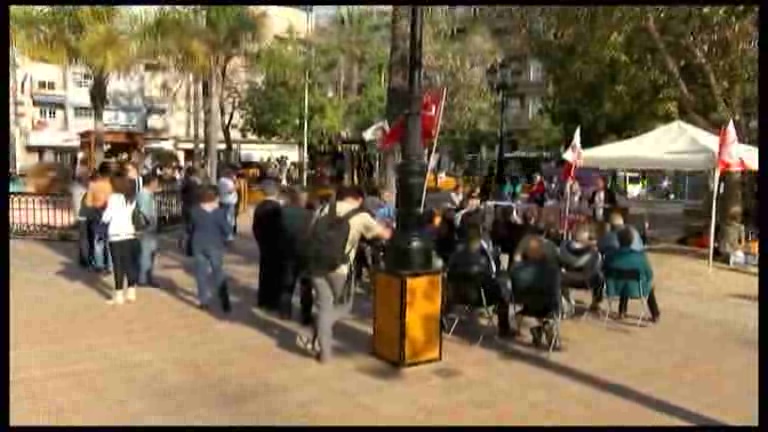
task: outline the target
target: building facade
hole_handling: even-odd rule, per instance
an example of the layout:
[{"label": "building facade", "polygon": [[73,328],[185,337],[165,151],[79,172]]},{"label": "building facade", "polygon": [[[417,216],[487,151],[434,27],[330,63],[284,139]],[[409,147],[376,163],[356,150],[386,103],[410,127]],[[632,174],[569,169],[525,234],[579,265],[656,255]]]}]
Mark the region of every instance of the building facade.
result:
[{"label": "building facade", "polygon": [[[47,161],[74,164],[80,150],[79,132],[94,129],[94,115],[89,93],[93,78],[87,68],[79,65],[62,66],[33,61],[18,53],[11,53],[11,73],[11,116],[12,138],[16,169],[21,169],[38,162]],[[181,161],[190,160],[196,140],[202,149],[204,128],[201,86],[188,75],[147,64],[137,66],[129,73],[110,76],[108,91],[108,101],[103,117],[106,131],[140,132],[144,134],[146,148],[174,150]],[[284,143],[269,143],[252,136],[242,136],[239,130],[240,119],[235,95],[242,94],[247,83],[246,63],[241,59],[235,59],[229,69],[226,85],[234,90],[225,95],[225,121],[232,117],[230,130],[233,144],[246,159],[285,155],[295,160],[299,150],[286,152]],[[306,12],[298,8],[278,6],[252,6],[254,12],[266,14],[267,40],[293,32],[300,37],[306,36],[308,29]],[[221,152],[225,147],[223,132],[217,131]]]}]

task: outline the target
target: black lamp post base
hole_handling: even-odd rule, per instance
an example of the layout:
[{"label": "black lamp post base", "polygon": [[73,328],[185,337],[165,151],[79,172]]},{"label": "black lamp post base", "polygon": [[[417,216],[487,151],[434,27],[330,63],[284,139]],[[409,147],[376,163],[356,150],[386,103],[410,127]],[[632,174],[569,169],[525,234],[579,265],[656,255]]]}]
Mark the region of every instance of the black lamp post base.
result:
[{"label": "black lamp post base", "polygon": [[397,231],[391,240],[385,252],[385,267],[388,271],[397,272],[413,272],[434,270],[433,249],[432,241],[417,232],[411,233]]}]

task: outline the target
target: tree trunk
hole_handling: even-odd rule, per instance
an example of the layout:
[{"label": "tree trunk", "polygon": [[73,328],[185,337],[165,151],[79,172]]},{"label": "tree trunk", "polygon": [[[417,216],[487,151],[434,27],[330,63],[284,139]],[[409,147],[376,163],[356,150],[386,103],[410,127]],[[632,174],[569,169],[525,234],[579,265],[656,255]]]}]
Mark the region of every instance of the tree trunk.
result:
[{"label": "tree trunk", "polygon": [[[391,26],[391,46],[390,50],[386,112],[387,120],[391,126],[395,119],[406,112],[409,103],[408,80],[409,52],[409,32],[410,6],[393,6]],[[389,190],[395,190],[396,178],[396,151],[391,151],[384,154],[383,182]]]},{"label": "tree trunk", "polygon": [[350,98],[355,99],[359,96],[360,92],[360,62],[354,59],[351,65],[350,88]]},{"label": "tree trunk", "polygon": [[207,161],[209,157],[209,128],[211,111],[210,88],[210,77],[207,76],[201,80],[201,96],[203,116],[203,138],[204,144],[202,151],[204,161]]},{"label": "tree trunk", "polygon": [[205,134],[207,154],[207,170],[210,180],[214,182],[217,180],[218,154],[218,133],[221,129],[220,106],[219,107],[220,91],[220,78],[216,60],[212,58],[207,81],[207,90],[204,102],[206,108],[205,119],[206,126],[205,130]]},{"label": "tree trunk", "polygon": [[90,98],[94,113],[94,138],[95,142],[93,159],[96,167],[104,161],[105,145],[105,140],[104,112],[107,101],[107,89],[109,76],[102,72],[93,71],[93,81],[90,90]]},{"label": "tree trunk", "polygon": [[219,109],[219,117],[221,128],[225,143],[224,161],[228,164],[233,163],[233,147],[230,130],[230,126],[234,115],[235,106],[234,102],[227,120],[227,114],[225,105],[226,101],[225,88],[228,62],[226,62],[220,69],[220,74]]},{"label": "tree trunk", "polygon": [[193,74],[192,79],[192,124],[193,132],[192,130],[193,144],[193,153],[192,162],[196,165],[199,161],[200,153],[200,115],[201,87],[201,82],[197,76]]},{"label": "tree trunk", "polygon": [[692,122],[705,129],[713,129],[709,121],[695,111],[696,103],[680,73],[679,68],[669,52],[666,45],[659,32],[654,17],[653,12],[648,12],[646,15],[645,27],[657,48],[663,60],[667,70],[672,76],[680,91],[682,105],[684,109],[689,115]]}]

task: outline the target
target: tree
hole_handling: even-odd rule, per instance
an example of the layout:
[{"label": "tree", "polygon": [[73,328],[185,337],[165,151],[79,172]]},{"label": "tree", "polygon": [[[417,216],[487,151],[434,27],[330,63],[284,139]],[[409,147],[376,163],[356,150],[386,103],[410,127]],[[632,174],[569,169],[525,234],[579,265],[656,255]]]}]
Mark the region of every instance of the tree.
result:
[{"label": "tree", "polygon": [[[225,139],[229,136],[230,121],[223,121],[221,109],[228,69],[234,60],[257,48],[266,38],[264,23],[265,14],[255,12],[244,6],[170,6],[160,8],[146,24],[143,31],[145,46],[158,57],[166,60],[174,67],[204,78],[203,91],[204,118],[205,122],[204,133],[208,159],[208,169],[210,177],[216,179],[218,141],[216,132],[221,129]],[[233,152],[231,139],[226,142],[225,159],[230,162]]]},{"label": "tree", "polygon": [[11,32],[16,46],[25,55],[34,60],[63,65],[82,64],[88,68],[93,78],[89,93],[94,115],[95,155],[96,162],[100,163],[103,158],[104,146],[104,125],[103,114],[108,101],[107,91],[110,78],[115,74],[126,71],[136,65],[137,46],[131,30],[133,21],[124,8],[111,6],[14,6],[11,9]]},{"label": "tree", "polygon": [[441,126],[440,142],[453,150],[454,160],[462,160],[461,155],[469,151],[479,151],[484,147],[494,146],[497,141],[493,136],[498,129],[497,97],[489,87],[486,77],[486,71],[499,55],[497,43],[492,38],[487,28],[480,20],[470,16],[458,17],[447,12],[447,7],[431,7],[426,15],[425,30],[424,66],[427,85],[447,88],[447,98]]},{"label": "tree", "polygon": [[[304,62],[302,44],[295,36],[275,41],[254,55],[251,62],[251,72],[259,76],[259,81],[251,84],[248,88],[241,110],[243,120],[241,128],[246,133],[251,133],[264,137],[295,141],[300,140],[303,130],[302,120],[303,114],[304,82]],[[339,98],[332,92],[328,94],[325,77],[321,75],[316,77],[310,88],[310,111],[309,124],[312,143],[324,142],[329,138],[337,139],[346,129],[346,121],[348,110],[347,101]]]}]

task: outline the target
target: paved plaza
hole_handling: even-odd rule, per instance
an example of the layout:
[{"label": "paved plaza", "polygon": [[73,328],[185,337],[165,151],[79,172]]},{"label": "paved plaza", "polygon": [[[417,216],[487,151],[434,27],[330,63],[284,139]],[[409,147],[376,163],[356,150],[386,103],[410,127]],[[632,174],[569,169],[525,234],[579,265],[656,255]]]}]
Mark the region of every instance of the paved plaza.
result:
[{"label": "paved plaza", "polygon": [[[531,347],[527,330],[519,342],[499,342],[489,339],[474,347],[477,332],[471,325],[457,328],[458,335],[445,339],[442,362],[399,371],[370,356],[371,320],[369,297],[359,295],[355,317],[337,326],[338,356],[331,364],[319,365],[297,350],[295,337],[303,328],[254,309],[258,253],[249,232],[244,231],[226,256],[226,266],[233,282],[234,314],[206,313],[194,307],[194,285],[186,259],[179,254],[171,237],[163,240],[156,275],[162,289],[140,289],[137,303],[116,307],[104,303],[113,281],[86,273],[76,266],[74,242],[10,241],[10,424],[104,425],[195,424],[243,425],[270,424],[380,424],[650,425],[757,424],[758,394],[758,276],[719,267],[709,274],[704,260],[673,249],[651,253],[662,316],[660,324],[639,328],[630,323],[570,320],[563,323],[564,351],[547,356]],[[639,305],[630,301],[630,316],[639,312]],[[250,221],[243,217],[240,227],[249,231]]]}]

